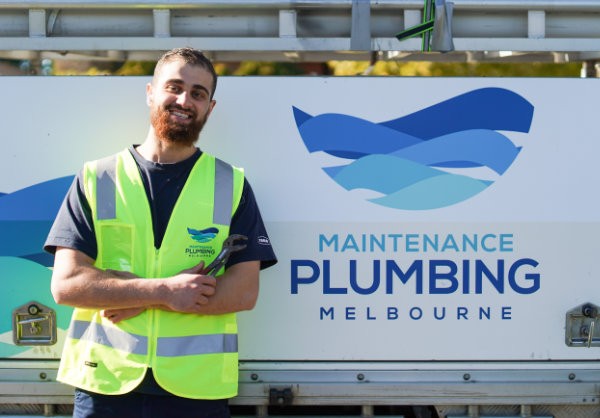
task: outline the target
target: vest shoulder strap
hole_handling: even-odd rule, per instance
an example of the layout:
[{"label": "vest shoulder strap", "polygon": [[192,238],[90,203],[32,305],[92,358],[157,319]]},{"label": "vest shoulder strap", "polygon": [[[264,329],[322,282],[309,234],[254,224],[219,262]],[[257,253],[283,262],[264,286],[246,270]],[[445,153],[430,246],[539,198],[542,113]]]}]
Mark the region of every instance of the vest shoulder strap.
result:
[{"label": "vest shoulder strap", "polygon": [[[117,158],[119,154],[117,154],[96,161],[96,186],[97,218],[100,220],[116,219],[116,174]],[[215,190],[213,212],[213,223],[223,225],[229,225],[233,214],[234,194],[234,167],[220,159],[213,157],[215,160]],[[126,150],[122,152],[130,152]]]}]

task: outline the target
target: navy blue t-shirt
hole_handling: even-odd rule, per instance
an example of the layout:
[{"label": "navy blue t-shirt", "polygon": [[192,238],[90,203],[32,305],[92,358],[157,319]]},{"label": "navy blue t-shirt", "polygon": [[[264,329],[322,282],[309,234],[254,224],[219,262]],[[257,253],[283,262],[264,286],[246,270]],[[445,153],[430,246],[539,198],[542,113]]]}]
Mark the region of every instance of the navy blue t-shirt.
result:
[{"label": "navy blue t-shirt", "polygon": [[[151,211],[156,249],[160,248],[173,208],[193,166],[201,155],[199,148],[195,154],[183,161],[172,164],[157,163],[144,159],[132,146],[129,150],[136,161],[144,184]],[[44,249],[53,254],[57,247],[67,247],[81,251],[93,259],[97,257],[97,246],[90,206],[83,189],[82,172],[80,172],[68,192],[45,242]],[[278,262],[274,253],[250,184],[245,179],[240,203],[231,220],[230,234],[241,234],[248,237],[247,247],[242,251],[233,253],[228,262],[227,267],[243,261],[261,261],[261,270]]]}]

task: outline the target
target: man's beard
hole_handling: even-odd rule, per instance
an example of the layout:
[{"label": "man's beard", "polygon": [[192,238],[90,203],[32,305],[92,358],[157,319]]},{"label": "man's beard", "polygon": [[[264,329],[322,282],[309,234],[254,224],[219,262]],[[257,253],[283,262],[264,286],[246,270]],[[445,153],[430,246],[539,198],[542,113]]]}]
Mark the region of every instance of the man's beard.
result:
[{"label": "man's beard", "polygon": [[197,120],[195,112],[191,115],[192,122],[188,124],[180,124],[171,120],[169,109],[178,110],[184,110],[175,104],[168,107],[161,107],[151,111],[151,123],[158,138],[165,141],[185,145],[193,145],[198,139],[200,133],[207,119],[207,115]]}]

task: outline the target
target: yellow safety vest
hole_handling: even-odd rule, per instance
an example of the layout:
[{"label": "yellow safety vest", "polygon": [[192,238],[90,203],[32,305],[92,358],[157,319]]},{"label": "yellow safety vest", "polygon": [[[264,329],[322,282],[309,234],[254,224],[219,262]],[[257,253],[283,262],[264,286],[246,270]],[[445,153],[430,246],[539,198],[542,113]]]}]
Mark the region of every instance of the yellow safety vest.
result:
[{"label": "yellow safety vest", "polygon": [[[99,310],[75,309],[65,344],[58,375],[59,381],[90,391],[103,394],[122,394],[132,391],[142,381],[148,367],[152,368],[156,380],[164,389],[178,396],[196,399],[223,399],[237,395],[238,374],[237,325],[235,314],[215,315],[186,314],[150,309],[135,317],[115,324],[101,317]],[[160,250],[155,249],[151,215],[146,193],[135,160],[127,149],[117,155],[86,164],[84,168],[84,189],[92,211],[98,246],[97,267],[131,272],[140,277],[169,277],[202,261],[207,264],[217,255],[229,233],[230,220],[240,201],[244,181],[243,171],[204,153],[195,164],[174,208]]]}]

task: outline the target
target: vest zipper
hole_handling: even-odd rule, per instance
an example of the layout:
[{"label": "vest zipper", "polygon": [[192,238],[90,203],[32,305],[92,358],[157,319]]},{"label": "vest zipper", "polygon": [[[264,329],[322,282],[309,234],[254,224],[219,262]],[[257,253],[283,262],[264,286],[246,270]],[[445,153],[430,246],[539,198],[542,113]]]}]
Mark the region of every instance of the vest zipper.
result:
[{"label": "vest zipper", "polygon": [[[152,367],[154,362],[156,358],[156,347],[157,333],[158,309],[153,307],[150,311],[148,328],[149,332],[148,357],[149,366]],[[154,248],[153,264],[152,269],[152,273],[151,277],[155,278],[160,277],[158,271],[160,253],[159,249]]]}]

